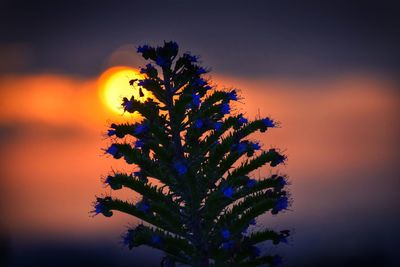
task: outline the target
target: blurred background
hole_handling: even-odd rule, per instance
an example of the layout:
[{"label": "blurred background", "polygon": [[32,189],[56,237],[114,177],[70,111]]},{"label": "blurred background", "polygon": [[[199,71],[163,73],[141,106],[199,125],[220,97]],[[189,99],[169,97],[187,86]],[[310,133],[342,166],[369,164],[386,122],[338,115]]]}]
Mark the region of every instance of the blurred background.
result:
[{"label": "blurred background", "polygon": [[[131,70],[119,77],[123,84],[135,73],[133,69],[146,64],[136,53],[136,46],[144,44],[161,45],[163,41],[176,40],[184,52],[189,51],[200,56],[204,66],[211,68],[210,79],[221,88],[239,88],[243,99],[235,105],[235,110],[253,118],[259,114],[272,117],[281,123],[281,127],[253,137],[267,147],[280,147],[288,157],[287,165],[276,170],[265,167],[254,177],[276,171],[289,174],[293,203],[290,210],[275,217],[267,214],[259,219],[259,224],[277,229],[292,229],[294,233],[289,242],[276,248],[266,243],[263,249],[283,254],[286,266],[400,266],[399,252],[400,194],[399,136],[400,94],[399,80],[400,64],[400,9],[396,1],[187,1],[180,0],[148,1],[45,1],[1,0],[0,8],[0,266],[159,266],[162,252],[142,247],[130,251],[121,244],[120,234],[137,221],[133,218],[117,213],[111,218],[90,215],[95,196],[110,192],[100,180],[113,170],[132,170],[127,166],[103,154],[110,141],[104,136],[110,122],[139,119],[111,108],[108,92],[118,89],[120,85],[108,82],[119,70]],[[137,196],[128,192],[124,196],[134,200]],[[121,97],[119,90],[113,97]]]}]

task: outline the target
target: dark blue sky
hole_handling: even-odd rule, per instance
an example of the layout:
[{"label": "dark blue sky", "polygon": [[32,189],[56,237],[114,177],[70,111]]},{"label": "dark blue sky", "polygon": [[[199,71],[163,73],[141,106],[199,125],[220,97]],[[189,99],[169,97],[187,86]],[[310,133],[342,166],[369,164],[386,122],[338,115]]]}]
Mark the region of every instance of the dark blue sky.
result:
[{"label": "dark blue sky", "polygon": [[96,75],[106,67],[104,63],[108,56],[120,46],[128,44],[139,45],[144,43],[159,44],[164,40],[177,40],[184,50],[189,50],[202,56],[203,60],[218,73],[238,75],[306,77],[324,74],[336,74],[352,72],[372,72],[396,76],[400,69],[400,33],[399,4],[394,1],[201,1],[173,1],[169,0],[157,1],[71,1],[49,1],[3,0],[0,5],[0,53],[4,61],[0,64],[0,72],[54,72],[87,76]]}]

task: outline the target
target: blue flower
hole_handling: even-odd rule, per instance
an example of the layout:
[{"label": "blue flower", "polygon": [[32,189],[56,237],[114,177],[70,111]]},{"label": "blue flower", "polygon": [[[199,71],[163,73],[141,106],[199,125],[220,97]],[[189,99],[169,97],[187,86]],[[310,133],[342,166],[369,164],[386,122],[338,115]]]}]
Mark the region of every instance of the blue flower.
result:
[{"label": "blue flower", "polygon": [[229,239],[230,237],[230,231],[227,229],[223,229],[221,232],[221,234],[224,239]]},{"label": "blue flower", "polygon": [[194,80],[193,84],[194,86],[198,86],[200,87],[206,85],[207,83],[204,79],[200,78],[198,78]]},{"label": "blue flower", "polygon": [[215,122],[214,124],[214,128],[217,132],[218,131],[222,128],[222,123],[220,122]]},{"label": "blue flower", "polygon": [[233,248],[234,242],[232,240],[228,240],[230,241],[224,242],[222,244],[222,248],[225,250],[229,250]]},{"label": "blue flower", "polygon": [[96,215],[100,214],[100,213],[107,217],[111,217],[113,214],[113,212],[106,206],[106,202],[111,201],[111,197],[106,197],[104,198],[97,198],[97,200],[94,207],[95,208],[93,212]]},{"label": "blue flower", "polygon": [[257,143],[253,143],[251,144],[253,149],[256,150],[260,150],[261,148],[261,146]]},{"label": "blue flower", "polygon": [[244,228],[243,229],[241,232],[242,234],[246,234],[248,230],[248,226]]},{"label": "blue flower", "polygon": [[233,188],[229,186],[230,187],[223,188],[222,191],[225,197],[231,198],[233,196],[234,190]]},{"label": "blue flower", "polygon": [[137,139],[135,143],[135,148],[142,148],[144,144],[144,141],[140,139]]},{"label": "blue flower", "polygon": [[188,61],[193,63],[197,62],[197,58],[198,59],[196,56],[191,55],[187,53],[184,53],[183,56],[183,58],[187,59]]},{"label": "blue flower", "polygon": [[133,108],[133,103],[131,101],[127,100],[123,102],[124,110],[127,111],[131,111]]},{"label": "blue flower", "polygon": [[174,165],[175,170],[177,171],[179,175],[183,175],[187,173],[187,166],[181,162],[179,161],[177,162],[175,162]]},{"label": "blue flower", "polygon": [[225,103],[223,105],[222,103],[221,110],[222,114],[229,114],[230,110],[230,108],[229,104]]},{"label": "blue flower", "polygon": [[[156,70],[152,64],[148,63],[145,68],[141,68],[140,71],[140,73],[144,74],[148,74],[152,72],[156,71]],[[139,82],[140,84],[140,81]]]},{"label": "blue flower", "polygon": [[147,183],[148,179],[147,180],[146,174],[145,176],[142,172],[138,171],[134,171],[136,172],[133,172],[133,174],[136,178],[137,176],[139,180],[145,183]]},{"label": "blue flower", "polygon": [[230,100],[238,101],[237,100],[237,94],[235,90],[232,90],[232,91],[228,93],[228,96]]},{"label": "blue flower", "polygon": [[169,41],[171,42],[164,42],[164,46],[163,50],[170,56],[175,56],[177,54],[179,47],[177,43],[173,41]]},{"label": "blue flower", "polygon": [[240,116],[238,120],[238,123],[241,125],[248,123],[248,121],[245,117],[241,116]]},{"label": "blue flower", "polygon": [[276,179],[278,187],[281,188],[283,188],[286,184],[287,186],[287,182],[284,177],[280,176]]},{"label": "blue flower", "polygon": [[103,211],[105,210],[105,207],[103,203],[101,202],[96,202],[95,207],[95,214],[99,214],[104,212]]},{"label": "blue flower", "polygon": [[268,151],[271,155],[271,160],[270,165],[273,167],[277,166],[278,164],[283,163],[286,159],[286,157],[285,156],[280,154],[273,148]]},{"label": "blue flower", "polygon": [[197,69],[196,72],[197,75],[205,74],[207,71],[202,67],[201,67]]},{"label": "blue flower", "polygon": [[250,179],[246,182],[248,183],[246,184],[248,188],[251,188],[255,186],[257,182],[255,179]]},{"label": "blue flower", "polygon": [[116,156],[118,152],[118,148],[116,144],[112,144],[106,151],[106,153],[107,153],[115,157]]},{"label": "blue flower", "polygon": [[167,67],[169,65],[170,61],[166,58],[161,56],[157,56],[156,60],[156,64],[162,67]]},{"label": "blue flower", "polygon": [[138,124],[135,126],[134,133],[135,135],[139,135],[143,133],[147,130],[147,126],[142,124]]},{"label": "blue flower", "polygon": [[161,243],[161,239],[160,236],[156,235],[153,235],[151,238],[151,243],[155,245],[159,245]]},{"label": "blue flower", "polygon": [[237,152],[240,154],[244,153],[247,149],[247,145],[244,143],[239,143],[237,146]]},{"label": "blue flower", "polygon": [[117,190],[122,188],[122,184],[118,183],[114,178],[114,176],[110,176],[111,175],[107,176],[107,177],[104,182],[110,186],[113,190]]},{"label": "blue flower", "polygon": [[147,213],[150,209],[150,208],[149,204],[145,201],[143,201],[143,200],[139,202],[135,205],[138,210],[144,213]]},{"label": "blue flower", "polygon": [[123,241],[124,245],[127,245],[131,250],[133,247],[133,243],[135,232],[134,230],[130,229],[129,229],[125,235],[123,237]]},{"label": "blue flower", "polygon": [[113,129],[109,129],[107,135],[110,137],[114,135],[115,135],[116,131]]},{"label": "blue flower", "polygon": [[276,211],[274,212],[277,212],[287,209],[288,205],[288,198],[285,196],[283,196],[279,198],[275,204],[274,210]]},{"label": "blue flower", "polygon": [[200,96],[196,94],[193,93],[192,96],[193,99],[192,102],[195,107],[198,107],[200,104]]},{"label": "blue flower", "polygon": [[138,85],[138,86],[145,87],[146,87],[147,83],[148,85],[148,80],[146,79],[142,79],[144,80],[139,80]]},{"label": "blue flower", "polygon": [[201,128],[203,125],[203,121],[201,119],[197,119],[195,122],[195,127],[197,128]]},{"label": "blue flower", "polygon": [[254,218],[250,221],[250,225],[256,225],[256,220]]},{"label": "blue flower", "polygon": [[263,124],[267,127],[271,127],[271,128],[276,126],[274,122],[274,121],[267,117],[267,118],[262,119]]},{"label": "blue flower", "polygon": [[148,52],[151,48],[151,47],[147,45],[142,45],[144,46],[139,46],[137,49],[137,53],[144,53]]}]

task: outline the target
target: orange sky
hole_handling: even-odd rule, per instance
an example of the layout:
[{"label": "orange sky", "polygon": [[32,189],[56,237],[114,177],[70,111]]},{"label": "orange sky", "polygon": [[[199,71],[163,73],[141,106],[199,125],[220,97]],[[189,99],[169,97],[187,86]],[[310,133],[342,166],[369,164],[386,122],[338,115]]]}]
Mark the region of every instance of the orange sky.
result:
[{"label": "orange sky", "polygon": [[[49,231],[55,235],[97,234],[100,229],[108,229],[110,235],[117,236],[131,220],[121,214],[110,220],[99,216],[94,219],[88,216],[94,196],[110,190],[102,187],[100,178],[112,169],[124,168],[124,164],[104,156],[101,150],[110,142],[102,135],[107,129],[108,122],[121,120],[121,116],[109,111],[99,99],[96,79],[84,79],[60,75],[44,75],[6,76],[0,77],[0,88],[1,166],[3,208],[8,216],[1,218],[6,231],[21,234],[35,234]],[[267,147],[274,146],[282,148],[289,157],[288,165],[280,169],[292,177],[292,190],[295,200],[294,207],[305,212],[304,206],[310,199],[310,189],[313,193],[328,190],[324,185],[333,185],[337,189],[340,183],[362,183],[361,179],[347,182],[346,172],[390,168],[395,166],[399,153],[395,147],[399,133],[398,119],[399,107],[399,94],[394,84],[381,78],[358,74],[316,81],[252,79],[239,79],[215,75],[213,81],[218,84],[241,89],[244,104],[239,103],[234,106],[252,118],[259,112],[263,115],[269,115],[281,122],[282,127],[254,137]],[[131,199],[135,199],[134,195],[124,193]],[[264,168],[261,173],[268,173],[270,169]],[[366,181],[372,186],[372,181]]]}]

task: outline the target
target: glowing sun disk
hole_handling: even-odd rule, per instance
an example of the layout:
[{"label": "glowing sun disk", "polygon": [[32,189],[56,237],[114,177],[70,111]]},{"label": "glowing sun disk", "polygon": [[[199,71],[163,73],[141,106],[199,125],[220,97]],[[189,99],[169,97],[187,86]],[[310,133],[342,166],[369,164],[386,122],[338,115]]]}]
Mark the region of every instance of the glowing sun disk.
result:
[{"label": "glowing sun disk", "polygon": [[111,110],[122,115],[123,111],[123,107],[121,106],[123,97],[130,99],[132,95],[136,99],[143,102],[149,97],[150,97],[150,93],[146,90],[142,89],[144,96],[140,97],[139,88],[136,82],[131,86],[129,82],[134,79],[142,79],[144,78],[139,71],[133,68],[122,66],[118,66],[107,69],[100,77],[99,80],[99,89],[100,97],[104,104]]}]

